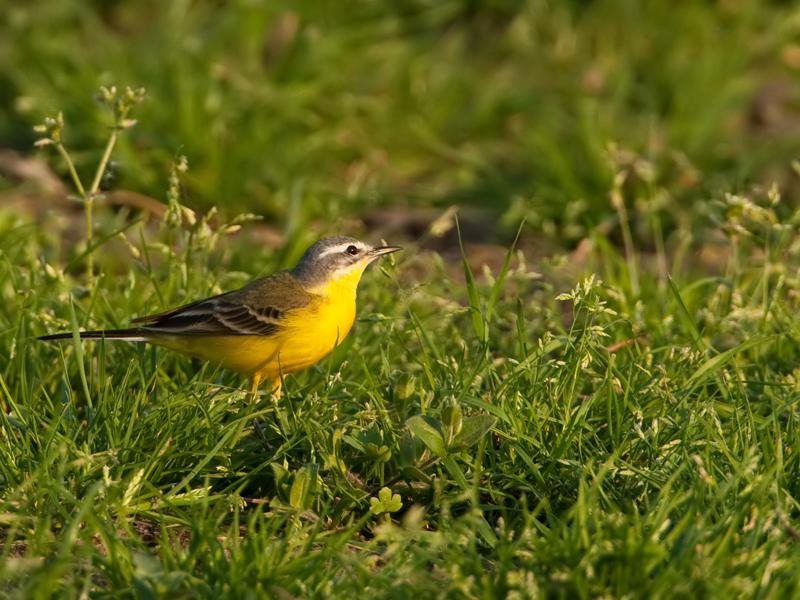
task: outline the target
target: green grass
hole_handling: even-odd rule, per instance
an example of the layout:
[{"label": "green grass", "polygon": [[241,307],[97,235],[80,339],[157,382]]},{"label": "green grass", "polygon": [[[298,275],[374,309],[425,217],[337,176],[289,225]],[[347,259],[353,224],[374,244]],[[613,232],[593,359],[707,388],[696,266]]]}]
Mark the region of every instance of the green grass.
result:
[{"label": "green grass", "polygon": [[[309,223],[334,221],[386,205],[485,207],[513,232],[523,216],[531,229],[572,243],[615,214],[606,200],[614,169],[608,169],[610,142],[647,159],[649,180],[664,189],[666,228],[691,219],[708,199],[758,183],[789,183],[794,155],[794,66],[784,53],[794,47],[796,25],[791,4],[749,1],[676,7],[662,2],[459,2],[240,2],[144,3],[48,0],[46,8],[14,0],[0,20],[0,138],[26,152],[33,139],[31,127],[63,109],[78,170],[88,176],[99,160],[109,123],[88,91],[103,85],[145,87],[149,98],[136,112],[140,122],[117,146],[110,184],[163,198],[164,175],[177,152],[187,154],[192,170],[185,180],[192,206],[263,214],[291,239]],[[766,94],[778,84],[789,91]],[[784,192],[796,201],[794,185]]]},{"label": "green grass", "polygon": [[[793,233],[800,215],[778,220],[767,196],[729,214],[728,228],[743,227],[725,277],[660,279],[644,269],[638,272],[639,295],[632,293],[626,258],[597,236],[597,275],[558,295],[556,268],[541,281],[514,266],[491,282],[469,276],[465,288],[454,285],[435,256],[407,248],[395,264],[368,271],[360,291],[360,320],[346,342],[318,366],[287,378],[282,402],[246,405],[240,378],[143,345],[100,343],[50,345],[33,341],[33,335],[74,326],[114,326],[149,304],[154,309],[213,291],[210,281],[224,280],[224,262],[184,280],[183,257],[214,252],[189,231],[171,229],[176,255],[153,270],[131,257],[128,272],[99,277],[93,289],[81,291],[75,278],[48,263],[59,254],[46,246],[58,223],[42,228],[4,211],[0,220],[3,392],[0,520],[2,527],[1,593],[12,597],[196,595],[237,598],[247,594],[304,597],[572,597],[787,597],[798,593],[798,333],[794,322],[799,262]],[[457,429],[459,406],[465,428],[472,415],[495,416],[493,429],[468,448],[443,450],[420,430],[418,413]],[[422,260],[434,270],[423,284],[403,283],[403,272]],[[254,436],[249,421],[255,414],[268,425],[269,453]],[[233,254],[246,251],[244,237],[229,242]],[[391,484],[388,497],[376,492]]]},{"label": "green grass", "polygon": [[[138,123],[120,133],[104,187],[133,189],[167,201],[169,212],[161,222],[127,208],[94,204],[93,279],[89,279],[82,207],[21,214],[0,202],[0,597],[533,598],[788,598],[800,595],[800,412],[800,333],[795,318],[800,288],[799,210],[792,178],[791,107],[769,132],[747,120],[754,93],[791,67],[792,7],[752,2],[674,6],[656,3],[430,3],[268,4],[153,3],[148,12],[123,2],[105,4],[52,0],[43,11],[15,2],[0,18],[0,137],[51,166],[71,185],[66,161],[50,145],[32,151],[32,126],[64,110],[63,141],[87,190],[109,137],[110,113],[90,97],[99,84],[145,86],[148,98],[131,110]],[[328,232],[380,237],[362,223],[378,205],[441,208],[456,203],[462,216],[464,264],[455,236],[386,239],[407,249],[367,271],[359,291],[359,319],[343,344],[316,366],[287,377],[281,402],[248,403],[241,377],[144,344],[97,342],[46,344],[33,338],[56,331],[125,326],[129,318],[237,287],[255,277],[293,264],[308,243]],[[505,240],[506,262],[483,270],[474,239],[477,222],[480,240]],[[280,250],[267,249],[246,211],[262,216],[287,239]],[[31,183],[7,178],[0,183],[3,198],[42,197]],[[252,433],[252,417],[264,423],[270,450]],[[189,171],[171,167],[186,153]]]}]

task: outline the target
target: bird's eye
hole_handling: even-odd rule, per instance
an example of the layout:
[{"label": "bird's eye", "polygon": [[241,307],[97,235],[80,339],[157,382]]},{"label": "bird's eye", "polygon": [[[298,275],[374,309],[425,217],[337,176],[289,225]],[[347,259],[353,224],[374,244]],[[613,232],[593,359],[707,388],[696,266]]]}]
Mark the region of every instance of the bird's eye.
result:
[{"label": "bird's eye", "polygon": [[346,248],[345,252],[350,255],[353,256],[357,255],[359,252],[357,247],[353,245],[351,245]]}]

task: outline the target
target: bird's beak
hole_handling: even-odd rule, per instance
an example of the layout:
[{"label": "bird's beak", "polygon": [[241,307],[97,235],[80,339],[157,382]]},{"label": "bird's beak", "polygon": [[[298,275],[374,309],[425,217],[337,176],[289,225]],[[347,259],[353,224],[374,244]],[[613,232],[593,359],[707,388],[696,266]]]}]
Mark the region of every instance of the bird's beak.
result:
[{"label": "bird's beak", "polygon": [[368,253],[373,257],[377,257],[383,255],[392,253],[403,249],[402,247],[388,246],[379,246],[374,248]]}]

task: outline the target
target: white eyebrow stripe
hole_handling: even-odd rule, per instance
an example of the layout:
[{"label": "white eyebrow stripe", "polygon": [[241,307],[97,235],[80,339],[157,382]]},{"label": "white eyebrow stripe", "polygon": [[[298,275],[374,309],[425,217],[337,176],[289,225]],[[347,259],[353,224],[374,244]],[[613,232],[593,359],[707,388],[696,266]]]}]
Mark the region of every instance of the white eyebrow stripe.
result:
[{"label": "white eyebrow stripe", "polygon": [[321,258],[330,254],[337,253],[343,253],[347,247],[352,246],[356,246],[362,251],[366,250],[366,246],[359,242],[348,242],[331,247],[323,251],[318,257]]}]

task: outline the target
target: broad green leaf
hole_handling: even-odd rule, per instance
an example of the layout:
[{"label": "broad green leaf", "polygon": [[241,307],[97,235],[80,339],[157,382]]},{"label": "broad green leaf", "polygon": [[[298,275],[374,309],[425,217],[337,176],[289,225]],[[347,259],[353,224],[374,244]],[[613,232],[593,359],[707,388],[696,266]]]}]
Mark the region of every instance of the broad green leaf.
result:
[{"label": "broad green leaf", "polygon": [[411,374],[406,373],[401,376],[394,389],[394,395],[396,400],[404,400],[413,396],[416,389],[416,378]]},{"label": "broad green leaf", "polygon": [[391,452],[386,445],[377,446],[376,444],[368,443],[365,448],[366,453],[373,462],[380,463],[388,461],[391,457]]},{"label": "broad green leaf", "polygon": [[399,461],[402,466],[410,466],[415,464],[417,460],[417,454],[414,442],[410,434],[406,434],[400,441],[398,445]]},{"label": "broad green leaf", "polygon": [[427,415],[416,415],[407,420],[406,425],[411,432],[422,440],[431,452],[440,457],[444,457],[447,453],[443,436],[441,430],[441,423],[437,420]]},{"label": "broad green leaf", "polygon": [[409,466],[403,468],[402,472],[403,476],[406,480],[413,480],[417,479],[429,483],[431,478],[428,476],[418,468],[413,466]]},{"label": "broad green leaf", "polygon": [[301,509],[306,495],[308,483],[308,473],[304,470],[297,474],[291,487],[289,500],[292,507]]},{"label": "broad green leaf", "polygon": [[290,495],[290,503],[292,507],[299,509],[307,509],[315,492],[317,476],[319,469],[319,465],[312,463],[307,463],[304,467],[296,476],[291,488]]},{"label": "broad green leaf", "polygon": [[393,402],[399,419],[402,420],[407,413],[413,401],[416,389],[416,381],[414,376],[410,374],[403,374],[394,389]]},{"label": "broad green leaf", "polygon": [[288,478],[289,474],[288,470],[280,464],[274,462],[270,463],[270,467],[273,473],[275,480],[276,487],[280,487],[285,484]]},{"label": "broad green leaf", "polygon": [[442,425],[447,429],[451,429],[457,434],[462,425],[463,418],[461,409],[456,405],[451,405],[444,408],[442,412]]},{"label": "broad green leaf", "polygon": [[461,451],[471,446],[480,440],[494,425],[497,420],[496,417],[489,415],[478,415],[464,420],[462,428],[458,435],[455,436],[451,449],[455,451]]}]

